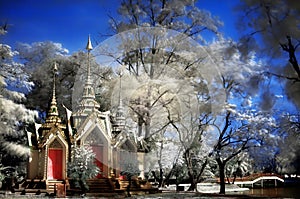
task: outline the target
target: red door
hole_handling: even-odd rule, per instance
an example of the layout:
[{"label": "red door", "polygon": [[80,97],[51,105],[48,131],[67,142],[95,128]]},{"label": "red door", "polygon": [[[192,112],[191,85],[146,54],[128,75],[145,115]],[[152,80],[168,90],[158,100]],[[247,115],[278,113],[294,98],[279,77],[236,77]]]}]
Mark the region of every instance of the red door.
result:
[{"label": "red door", "polygon": [[102,172],[104,171],[103,168],[104,168],[103,165],[103,147],[101,146],[94,145],[93,144],[92,149],[96,156],[95,157],[95,162],[98,167],[100,169],[100,173],[95,177],[99,178],[103,177]]},{"label": "red door", "polygon": [[49,149],[48,160],[48,179],[62,179],[62,168],[63,170],[62,163],[63,153],[62,149]]}]

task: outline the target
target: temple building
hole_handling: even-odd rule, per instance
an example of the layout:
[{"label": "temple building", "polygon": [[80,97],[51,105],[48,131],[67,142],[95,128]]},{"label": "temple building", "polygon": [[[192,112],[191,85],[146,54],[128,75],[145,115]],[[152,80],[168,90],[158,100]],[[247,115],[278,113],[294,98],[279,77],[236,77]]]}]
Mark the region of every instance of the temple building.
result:
[{"label": "temple building", "polygon": [[[73,146],[90,146],[96,155],[95,162],[100,169],[101,173],[95,178],[116,178],[120,177],[120,172],[126,169],[124,165],[129,156],[136,158],[140,172],[140,176],[143,177],[144,163],[144,156],[143,152],[138,152],[138,145],[134,140],[133,134],[126,130],[124,111],[121,98],[116,114],[112,115],[111,111],[103,112],[99,111],[100,105],[95,99],[95,94],[91,78],[90,61],[88,59],[87,76],[82,95],[81,100],[76,110],[72,112],[66,109],[69,120],[72,115],[73,123],[71,127],[69,121],[65,124],[61,121],[57,106],[55,85],[57,68],[56,64],[54,65],[53,78],[53,88],[51,101],[45,123],[38,127],[36,135],[31,138],[32,144],[31,157],[28,166],[28,172],[27,179],[45,181],[47,189],[51,189],[55,184],[64,183],[68,180],[67,168],[68,162],[72,161],[71,152]],[[92,48],[90,38],[88,38],[88,42],[86,47],[89,59]],[[76,131],[71,130],[76,128]]]}]

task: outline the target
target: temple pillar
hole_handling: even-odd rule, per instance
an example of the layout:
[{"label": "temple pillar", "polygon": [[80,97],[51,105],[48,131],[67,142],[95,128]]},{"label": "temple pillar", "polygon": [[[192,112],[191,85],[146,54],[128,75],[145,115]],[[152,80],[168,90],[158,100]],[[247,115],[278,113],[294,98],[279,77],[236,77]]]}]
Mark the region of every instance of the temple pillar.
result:
[{"label": "temple pillar", "polygon": [[143,179],[145,178],[145,172],[144,174],[145,170],[145,153],[143,152],[137,152],[138,162],[139,163],[138,167],[140,171],[140,173],[139,177]]}]

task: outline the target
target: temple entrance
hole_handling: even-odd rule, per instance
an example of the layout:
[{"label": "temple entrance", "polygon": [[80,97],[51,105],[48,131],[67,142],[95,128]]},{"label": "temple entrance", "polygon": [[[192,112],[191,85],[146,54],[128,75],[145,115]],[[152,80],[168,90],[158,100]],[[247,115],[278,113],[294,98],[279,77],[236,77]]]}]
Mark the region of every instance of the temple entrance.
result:
[{"label": "temple entrance", "polygon": [[63,150],[59,148],[50,148],[48,154],[48,167],[47,178],[50,179],[63,179],[62,173],[63,167]]},{"label": "temple entrance", "polygon": [[103,160],[103,146],[97,145],[93,145],[91,146],[93,151],[95,154],[95,162],[99,169],[100,169],[100,173],[96,176],[96,178],[100,178],[104,177],[102,173],[103,173],[104,169]]},{"label": "temple entrance", "polygon": [[107,178],[109,174],[108,173],[108,159],[107,154],[108,156],[107,148],[108,146],[106,138],[103,135],[101,131],[98,127],[95,127],[87,136],[84,140],[83,138],[83,144],[84,144],[91,147],[95,155],[95,163],[98,167],[100,169],[100,173],[95,177],[97,178]]}]

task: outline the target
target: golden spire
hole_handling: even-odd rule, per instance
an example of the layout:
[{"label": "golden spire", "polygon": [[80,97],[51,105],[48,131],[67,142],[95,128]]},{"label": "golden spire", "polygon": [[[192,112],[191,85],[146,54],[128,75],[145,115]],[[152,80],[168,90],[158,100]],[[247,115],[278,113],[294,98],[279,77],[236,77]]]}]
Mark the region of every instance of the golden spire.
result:
[{"label": "golden spire", "polygon": [[57,106],[56,97],[56,75],[58,68],[56,63],[55,61],[53,68],[53,88],[52,99],[50,104],[50,108],[48,112],[48,116],[46,120],[46,122],[51,122],[49,123],[56,122],[60,122],[60,118],[58,117],[59,115]]},{"label": "golden spire", "polygon": [[54,100],[56,103],[56,94],[55,96],[56,90],[56,73],[58,70],[58,68],[56,62],[54,62],[53,71],[53,91],[52,95],[53,93],[52,98],[52,102]]}]

